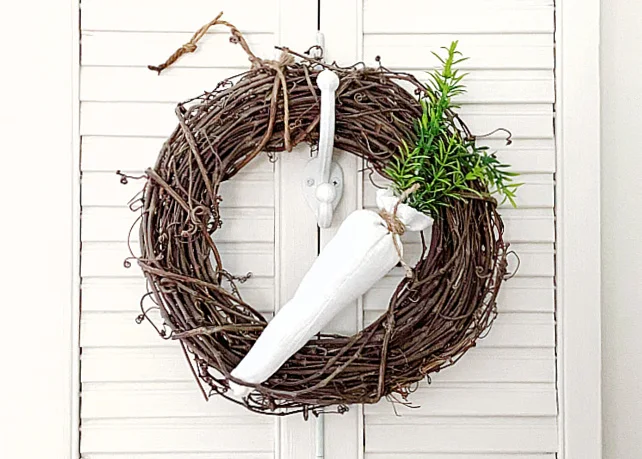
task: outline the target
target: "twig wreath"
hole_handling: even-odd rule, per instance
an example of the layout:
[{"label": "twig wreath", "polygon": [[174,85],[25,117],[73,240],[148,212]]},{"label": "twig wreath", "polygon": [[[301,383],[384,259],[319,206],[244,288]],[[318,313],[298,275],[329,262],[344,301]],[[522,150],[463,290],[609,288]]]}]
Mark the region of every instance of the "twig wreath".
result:
[{"label": "twig wreath", "polygon": [[[178,125],[163,146],[154,167],[146,171],[140,219],[141,256],[136,258],[147,280],[148,292],[142,299],[140,321],[148,317],[145,300],[151,298],[171,332],[156,327],[163,338],[179,340],[187,358],[193,356],[193,371],[205,396],[220,395],[257,413],[280,415],[316,413],[333,404],[343,413],[351,403],[374,403],[385,397],[405,400],[417,382],[457,362],[488,331],[496,315],[496,300],[501,283],[507,277],[507,245],[502,238],[504,229],[491,188],[495,187],[512,201],[515,186],[494,156],[475,146],[475,137],[452,109],[451,97],[462,91],[460,75],[453,69],[458,53],[453,45],[443,60],[444,70],[434,73],[432,85],[423,84],[411,74],[357,64],[347,67],[326,63],[319,57],[282,48],[279,61],[265,60],[254,55],[240,32],[218,15],[162,65],[150,68],[160,72],[186,53],[196,50],[196,43],[212,25],[221,24],[230,28],[233,42],[240,44],[248,56],[252,69],[232,79],[221,81],[214,90],[176,106]],[[407,190],[408,203],[435,218],[429,243],[421,232],[423,247],[420,259],[395,289],[386,312],[354,337],[320,333],[299,350],[266,382],[255,385],[250,395],[241,401],[230,395],[230,382],[242,383],[230,374],[252,347],[268,323],[256,309],[243,300],[237,285],[249,277],[226,271],[214,239],[222,223],[219,212],[221,183],[232,178],[263,151],[276,161],[277,155],[304,141],[312,145],[318,140],[319,90],[313,83],[323,68],[330,68],[341,78],[336,94],[335,147],[365,159],[370,171],[391,180],[399,195]],[[390,232],[402,233],[393,214],[387,220]]]}]

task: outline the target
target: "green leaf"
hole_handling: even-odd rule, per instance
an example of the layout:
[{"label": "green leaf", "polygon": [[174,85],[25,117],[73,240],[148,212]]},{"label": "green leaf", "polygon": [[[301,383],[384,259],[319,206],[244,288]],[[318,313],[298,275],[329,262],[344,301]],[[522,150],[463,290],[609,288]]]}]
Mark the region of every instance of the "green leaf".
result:
[{"label": "green leaf", "polygon": [[429,72],[425,96],[420,100],[421,114],[413,124],[417,140],[411,145],[404,141],[388,164],[384,172],[393,180],[393,186],[399,193],[418,182],[422,187],[409,198],[408,203],[418,210],[438,216],[439,210],[450,205],[453,200],[465,200],[464,195],[486,196],[491,193],[497,193],[503,196],[503,200],[515,205],[515,193],[521,184],[513,183],[513,178],[519,174],[508,170],[509,166],[501,163],[494,154],[489,154],[488,146],[478,146],[462,128],[454,113],[459,106],[455,99],[466,91],[463,81],[468,74],[460,72],[456,67],[467,59],[457,50],[458,42],[454,41],[447,47],[442,48],[443,54],[433,53],[441,64],[441,69]]}]

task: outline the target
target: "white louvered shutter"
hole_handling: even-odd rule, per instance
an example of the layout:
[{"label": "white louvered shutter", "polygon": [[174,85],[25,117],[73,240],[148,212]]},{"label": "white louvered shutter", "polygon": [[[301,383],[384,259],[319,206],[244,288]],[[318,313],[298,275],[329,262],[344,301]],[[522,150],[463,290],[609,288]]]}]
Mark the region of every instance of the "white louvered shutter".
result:
[{"label": "white louvered shutter", "polygon": [[[248,68],[241,48],[229,44],[226,30],[209,33],[196,53],[185,57],[160,78],[144,67],[161,62],[197,28],[223,9],[227,19],[239,26],[258,55],[271,57],[276,43],[304,49],[314,42],[318,14],[326,38],[327,58],[347,65],[362,60],[373,66],[378,54],[385,66],[419,73],[437,64],[430,52],[459,38],[461,51],[471,58],[462,66],[471,72],[461,114],[477,134],[504,127],[513,131],[514,143],[507,149],[498,135],[486,142],[498,150],[501,158],[522,173],[517,209],[502,207],[507,236],[522,262],[517,276],[503,286],[498,318],[490,335],[453,367],[436,375],[410,398],[421,410],[397,406],[398,417],[388,402],[325,417],[325,458],[337,459],[553,459],[558,449],[555,331],[554,252],[555,243],[554,172],[554,0],[321,0],[320,4],[290,0],[204,1],[82,0],[81,124],[82,146],[82,292],[81,337],[82,357],[81,452],[88,459],[314,459],[315,423],[296,418],[275,419],[252,415],[223,400],[203,401],[177,344],[160,340],[150,327],[133,323],[144,286],[139,270],[123,268],[126,235],[134,216],[125,205],[141,184],[121,185],[114,173],[118,168],[136,175],[153,163],[163,141],[177,124],[173,112],[175,103],[213,87],[219,80]],[[223,188],[223,228],[218,237],[226,266],[239,273],[253,271],[255,277],[243,286],[244,296],[268,315],[292,295],[301,277],[316,255],[318,242],[323,247],[351,209],[374,206],[374,189],[359,172],[362,162],[346,154],[338,155],[345,172],[345,192],[332,229],[319,231],[300,193],[300,175],[308,156],[305,146],[273,163],[257,160]],[[386,278],[328,328],[349,334],[384,312],[400,271]]]},{"label": "white louvered shutter", "polygon": [[[361,60],[376,67],[375,56],[380,56],[385,67],[415,73],[425,81],[424,71],[439,64],[430,52],[459,39],[460,50],[471,59],[460,66],[471,73],[467,78],[468,94],[462,97],[462,117],[478,135],[503,127],[513,132],[513,146],[506,147],[500,133],[484,142],[498,151],[500,158],[521,173],[517,210],[505,205],[500,209],[507,227],[505,236],[522,261],[517,277],[504,284],[499,304],[499,315],[489,336],[467,354],[457,365],[432,376],[432,384],[423,384],[409,399],[421,409],[395,408],[387,401],[365,408],[356,423],[367,459],[554,459],[558,450],[554,270],[555,224],[554,193],[555,165],[554,118],[554,0],[455,0],[447,2],[434,0],[321,0],[321,28],[325,32],[329,56],[345,65]],[[402,275],[400,268],[374,288],[362,299],[363,324],[368,324],[385,311],[389,297]],[[367,208],[375,207],[374,188],[366,177],[358,188],[351,191],[360,205]],[[408,252],[418,254],[419,246],[409,239]],[[336,421],[326,416],[326,425]],[[360,457],[335,455],[329,457]]]},{"label": "white louvered shutter", "polygon": [[[174,113],[176,103],[211,89],[223,78],[245,71],[249,64],[241,47],[229,44],[227,29],[214,29],[201,41],[197,52],[186,56],[160,77],[145,67],[160,62],[190,37],[194,30],[223,10],[225,18],[239,27],[258,56],[272,58],[277,43],[305,49],[315,41],[318,7],[287,0],[254,0],[213,2],[198,0],[176,2],[145,0],[83,0],[81,11],[82,46],[81,57],[82,214],[81,409],[81,455],[87,459],[264,459],[287,456],[293,433],[301,420],[282,421],[266,416],[257,416],[217,397],[205,404],[177,343],[160,339],[149,325],[134,323],[145,285],[139,268],[124,269],[123,262],[128,255],[126,240],[129,228],[136,217],[126,205],[143,183],[132,180],[126,187],[119,183],[115,170],[137,175],[153,164],[162,144],[177,123]],[[267,316],[291,293],[316,254],[317,227],[301,196],[299,181],[293,181],[310,155],[303,145],[273,165],[264,156],[243,170],[234,180],[222,186],[222,230],[216,234],[227,270],[241,274],[253,271],[254,277],[242,286],[245,298]]]}]

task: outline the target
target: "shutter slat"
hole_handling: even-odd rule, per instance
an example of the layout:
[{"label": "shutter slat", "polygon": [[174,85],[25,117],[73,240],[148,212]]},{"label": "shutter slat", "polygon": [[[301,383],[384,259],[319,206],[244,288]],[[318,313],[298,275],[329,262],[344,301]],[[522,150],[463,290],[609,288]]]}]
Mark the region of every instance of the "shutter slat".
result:
[{"label": "shutter slat", "polygon": [[[272,32],[277,28],[278,11],[270,1],[251,2],[251,7],[244,3],[233,0],[218,0],[214,6],[210,0],[183,0],[179,2],[166,2],[160,3],[156,0],[82,0],[82,29],[94,31],[138,31],[181,32],[192,33],[205,22],[211,19],[221,11],[225,12],[225,19],[238,25],[243,32]],[[214,29],[220,33],[227,32],[224,27]],[[248,14],[249,7],[252,13]]]},{"label": "shutter slat", "polygon": [[[83,173],[82,179],[83,187],[82,203],[83,207],[92,206],[115,206],[126,207],[128,202],[143,188],[143,181],[132,180],[126,185],[121,184],[119,177],[113,172],[107,173],[92,173]],[[233,180],[222,183],[220,189],[220,193],[223,198],[220,204],[221,207],[274,207],[274,186],[272,174],[251,174],[240,175]]]},{"label": "shutter slat", "polygon": [[[82,101],[97,102],[166,102],[177,103],[190,98],[199,92],[213,89],[218,82],[230,75],[230,69],[203,68],[176,68],[161,78],[144,67],[84,67],[81,72],[81,89],[80,96]],[[500,71],[488,70],[476,72],[466,78],[468,92],[459,98],[462,103],[552,103],[554,99],[554,88],[551,71],[532,70],[518,71]],[[428,79],[425,72],[408,70],[425,83]],[[246,66],[233,70],[240,73],[247,70]]]},{"label": "shutter slat", "polygon": [[[127,312],[132,318],[140,313],[139,305],[141,298],[146,291],[143,277],[123,278],[117,278],[101,277],[84,279],[82,285],[82,294],[83,312]],[[244,300],[264,312],[270,312],[274,310],[274,278],[254,276],[241,285],[237,285]]]},{"label": "shutter slat", "polygon": [[449,34],[398,34],[364,34],[364,57],[367,64],[377,65],[376,56],[380,56],[382,64],[391,69],[409,69],[422,71],[439,66],[439,61],[431,54],[443,46],[448,46],[452,41],[459,40],[458,48],[465,56],[471,58],[458,66],[463,70],[550,70],[554,69],[553,35],[499,34],[473,34],[469,35]]},{"label": "shutter slat", "polygon": [[[383,419],[397,416],[424,417],[455,417],[526,416],[535,417],[556,415],[556,398],[555,387],[551,384],[453,384],[424,384],[407,398],[414,408],[387,401],[365,406],[365,415],[370,416],[379,416]],[[181,417],[214,417],[243,416],[254,418],[248,411],[219,397],[212,397],[207,404],[203,402],[202,395],[195,390],[194,383],[153,382],[137,383],[84,383],[83,388],[82,416],[87,419],[115,419]]]},{"label": "shutter slat", "polygon": [[[80,343],[83,348],[98,347],[109,347],[156,348],[163,347],[174,348],[179,344],[174,340],[165,340],[160,338],[154,329],[145,322],[138,324],[135,320],[137,315],[129,312],[123,313],[86,312],[81,320],[80,327]],[[157,310],[151,310],[146,315],[160,328],[163,321]],[[263,310],[264,315],[270,318],[271,312],[261,308],[260,303],[254,306]]]},{"label": "shutter slat", "polygon": [[[146,452],[140,453],[132,453],[128,452],[122,453],[115,452],[103,453],[95,453],[89,452],[82,455],[82,459],[230,459],[230,453],[202,452],[162,452],[150,453]],[[249,453],[245,452],[234,452],[233,459],[274,459],[274,454],[271,452],[260,453],[256,452]],[[510,457],[509,459],[524,459],[523,457],[514,458]],[[526,458],[527,459],[547,459],[549,458]]]},{"label": "shutter slat", "polygon": [[[103,243],[93,242],[83,243],[83,261],[81,271],[82,277],[142,277],[142,273],[134,261],[129,269],[124,267],[124,260],[131,256],[126,243],[122,242],[118,243],[110,242]],[[274,243],[219,243],[217,246],[226,270],[236,275],[244,275],[250,272],[255,276],[262,277],[270,277],[274,275]]]},{"label": "shutter slat", "polygon": [[86,420],[82,427],[81,453],[115,452],[126,453],[199,452],[204,451],[233,453],[238,452],[268,452],[274,449],[274,426],[270,419],[253,418],[251,423],[244,417],[230,418],[185,418],[113,420]]},{"label": "shutter slat", "polygon": [[433,452],[474,453],[478,452],[493,453],[527,453],[552,452],[556,451],[558,434],[554,417],[536,419],[526,418],[493,418],[483,419],[467,418],[451,419],[401,418],[393,424],[386,418],[366,416],[366,452]]},{"label": "shutter slat", "polygon": [[[274,242],[274,210],[270,208],[240,208],[222,208],[221,213],[222,226],[214,233],[213,238],[215,242]],[[136,243],[139,239],[139,221],[135,223],[138,215],[123,207],[88,207],[83,210],[83,225],[82,240],[89,242],[125,242],[130,229],[134,224],[131,236],[131,241]]]},{"label": "shutter slat", "polygon": [[[81,105],[80,125],[81,135],[110,136],[132,136],[165,137],[170,135],[177,123],[174,112],[175,104],[169,103],[100,102],[86,102]],[[510,130],[515,138],[542,139],[553,139],[553,126],[550,122],[552,115],[552,107],[545,104],[487,104],[485,105],[471,105],[463,106],[460,113],[473,132],[486,134],[500,127]],[[491,138],[502,139],[506,136],[501,133],[492,134]]]},{"label": "shutter slat", "polygon": [[[82,143],[82,170],[88,172],[111,171],[119,170],[132,171],[142,171],[153,165],[165,139],[160,137],[124,137],[84,136]],[[515,139],[511,146],[506,147],[504,141],[500,139],[491,140],[485,139],[479,145],[487,145],[491,152],[495,152],[502,161],[511,165],[514,170],[521,173],[551,173],[555,171],[555,151],[552,139]],[[274,167],[264,154],[248,165],[241,173],[246,173],[252,171],[271,171]]]},{"label": "shutter slat", "polygon": [[453,417],[458,416],[479,417],[507,417],[511,416],[530,417],[553,416],[557,415],[556,392],[553,384],[503,384],[499,383],[491,384],[477,383],[464,384],[460,383],[442,384],[431,384],[421,383],[419,389],[409,395],[405,402],[409,402],[410,406],[399,403],[385,401],[372,405],[365,405],[365,416],[377,416],[382,419],[399,417]]},{"label": "shutter slat", "polygon": [[395,2],[395,8],[390,8],[390,3],[385,0],[364,0],[364,33],[399,33],[401,26],[408,33],[458,33],[462,34],[483,33],[552,33],[554,29],[554,6],[552,0],[452,0],[446,3],[433,0],[422,1],[410,0]]},{"label": "shutter slat", "polygon": [[[81,167],[84,172],[113,172],[118,170],[141,173],[147,168],[153,166],[165,140],[163,137],[152,138],[148,137],[130,137],[120,136],[116,137],[84,136],[82,140],[82,160]],[[251,162],[239,172],[239,176],[274,172],[274,166],[266,155],[260,155]]]},{"label": "shutter slat", "polygon": [[[498,309],[500,314],[504,313],[527,312],[533,313],[540,312],[554,312],[554,292],[553,279],[549,277],[516,277],[502,287],[498,300]],[[388,302],[399,282],[398,278],[390,276],[385,278],[363,296],[363,308],[367,311],[372,310],[381,311],[388,307]]]},{"label": "shutter slat", "polygon": [[[472,453],[461,454],[443,453],[432,453],[428,452],[416,453],[373,453],[365,453],[364,459],[556,459],[556,453],[533,454],[525,453],[504,453],[499,457],[494,454]],[[163,459],[161,458],[152,458],[155,459]]]},{"label": "shutter slat", "polygon": [[[539,348],[554,347],[555,343],[554,318],[552,314],[521,313],[506,313],[498,315],[491,330],[485,338],[478,341],[477,346],[481,348],[499,347],[504,348]],[[364,315],[364,325],[369,325],[382,315],[387,307],[387,303],[383,303],[377,310],[367,310]]]},{"label": "shutter slat", "polygon": [[[121,32],[84,32],[81,37],[83,46],[82,59],[82,66],[127,66],[143,68],[153,76],[159,77],[146,68],[150,64],[158,64],[165,61],[169,55],[189,40],[193,33],[143,33]],[[179,59],[162,77],[171,74],[175,68],[188,67],[203,67],[227,69],[229,78],[237,73],[233,70],[238,68],[249,69],[249,64],[246,54],[241,47],[230,43],[228,32],[223,29],[223,33],[208,33],[198,42],[198,51]],[[272,58],[274,54],[274,35],[270,33],[257,34],[249,33],[245,37],[250,47],[257,56]],[[200,28],[203,22],[202,18],[193,30]],[[199,88],[193,96],[209,88]],[[218,81],[212,81],[212,90]]]},{"label": "shutter slat", "polygon": [[[550,348],[472,348],[458,364],[430,376],[434,383],[555,383],[555,351]],[[91,347],[83,350],[82,360],[83,370],[83,382],[161,382],[165,381],[180,382],[194,381],[180,348],[176,347],[132,348],[105,347],[99,348]]]}]

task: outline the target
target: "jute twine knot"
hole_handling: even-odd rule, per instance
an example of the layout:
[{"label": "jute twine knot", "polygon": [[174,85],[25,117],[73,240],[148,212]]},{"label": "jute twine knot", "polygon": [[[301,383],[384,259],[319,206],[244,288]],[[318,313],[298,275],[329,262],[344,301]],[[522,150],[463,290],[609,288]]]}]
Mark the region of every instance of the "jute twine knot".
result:
[{"label": "jute twine knot", "polygon": [[406,231],[406,227],[397,215],[399,205],[409,197],[413,193],[419,189],[420,185],[416,183],[402,193],[394,207],[392,213],[387,212],[385,209],[380,209],[378,213],[379,215],[385,222],[388,230],[392,235],[393,242],[399,258],[399,261],[406,273],[406,277],[411,278],[413,277],[413,268],[404,261],[403,254],[400,238]]},{"label": "jute twine knot", "polygon": [[269,67],[277,71],[282,71],[286,67],[290,65],[294,64],[295,60],[294,56],[284,51],[282,51],[280,55],[278,60],[261,60],[260,62]]},{"label": "jute twine knot", "polygon": [[379,216],[383,219],[386,224],[387,228],[389,232],[396,235],[401,236],[405,233],[405,226],[397,216],[392,214],[388,212],[384,209],[379,210]]},{"label": "jute twine knot", "polygon": [[285,51],[282,51],[278,60],[263,60],[259,59],[253,63],[253,66],[264,66],[274,70],[279,81],[275,83],[275,90],[278,90],[278,86],[281,86],[284,102],[283,106],[284,128],[284,143],[286,151],[292,151],[291,134],[290,125],[289,98],[286,78],[284,70],[288,66],[294,64],[295,60],[293,56]]}]

